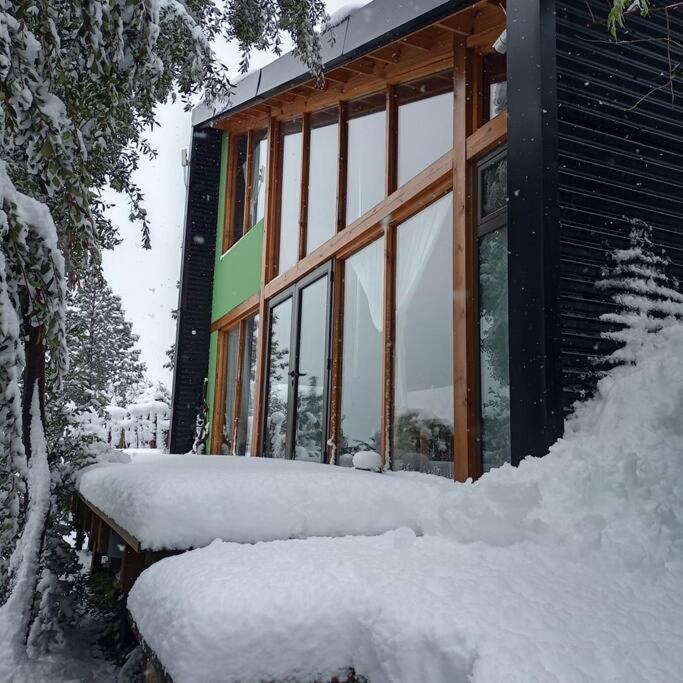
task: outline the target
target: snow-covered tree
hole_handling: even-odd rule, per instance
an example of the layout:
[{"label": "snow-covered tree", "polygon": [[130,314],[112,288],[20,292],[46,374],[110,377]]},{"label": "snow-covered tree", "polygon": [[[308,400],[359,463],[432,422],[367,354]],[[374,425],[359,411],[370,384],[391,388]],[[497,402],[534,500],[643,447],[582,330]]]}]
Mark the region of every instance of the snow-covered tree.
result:
[{"label": "snow-covered tree", "polygon": [[650,335],[683,319],[683,295],[680,291],[678,282],[667,273],[671,261],[660,249],[658,254],[652,240],[652,228],[646,223],[635,218],[631,221],[630,244],[628,248],[613,250],[611,257],[612,262],[597,285],[600,289],[608,291],[617,307],[616,311],[601,315],[601,320],[610,323],[613,328],[603,333],[603,338],[618,343],[619,347],[604,360],[610,364],[632,364]]},{"label": "snow-covered tree", "polygon": [[140,361],[140,351],[136,346],[139,337],[133,333],[131,323],[126,320],[120,299],[98,274],[89,274],[68,293],[66,322],[69,344],[70,370],[64,382],[60,396],[64,402],[74,404],[78,409],[91,408],[101,410],[111,403],[124,406],[132,402],[142,387],[146,368],[144,363]]},{"label": "snow-covered tree", "polygon": [[[303,60],[317,72],[320,64],[320,39],[314,28],[324,16],[324,0],[233,0],[222,6],[210,0],[94,0],[84,3],[67,0],[0,0],[0,382],[0,559],[0,624],[12,623],[20,637],[25,639],[40,564],[38,560],[50,501],[49,470],[43,467],[46,371],[54,373],[57,385],[67,369],[64,316],[65,277],[75,282],[100,265],[100,250],[117,244],[117,232],[105,216],[101,192],[107,185],[129,196],[132,219],[142,222],[143,245],[150,246],[142,194],[131,178],[142,156],[153,154],[142,134],[154,123],[155,106],[179,94],[188,104],[193,96],[203,93],[211,100],[226,94],[229,82],[210,49],[212,39],[237,39],[244,52],[278,46],[282,32],[290,33]],[[23,378],[23,397],[18,385]]]}]

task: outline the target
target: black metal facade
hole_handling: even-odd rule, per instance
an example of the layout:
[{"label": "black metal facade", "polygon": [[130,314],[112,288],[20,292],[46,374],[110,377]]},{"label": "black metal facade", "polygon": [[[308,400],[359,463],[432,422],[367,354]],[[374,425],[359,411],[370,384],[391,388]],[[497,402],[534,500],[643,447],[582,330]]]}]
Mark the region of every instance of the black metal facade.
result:
[{"label": "black metal facade", "polygon": [[213,275],[219,192],[222,135],[219,130],[194,128],[193,134],[179,299],[171,425],[169,448],[171,453],[186,453],[192,448],[196,416],[201,403],[203,386],[208,370]]},{"label": "black metal facade", "polygon": [[[618,45],[611,40],[606,28],[607,3],[590,0],[556,0],[556,14],[559,193],[561,362],[565,411],[578,398],[594,389],[594,358],[610,350],[599,334],[606,328],[598,316],[613,309],[608,298],[595,287],[612,249],[627,247],[632,219],[641,219],[652,226],[654,240],[674,262],[670,272],[683,282],[683,94],[680,80],[669,88],[668,73],[683,56],[683,7],[666,13],[655,5],[649,17],[629,14]],[[666,43],[669,33],[679,45]]]}]

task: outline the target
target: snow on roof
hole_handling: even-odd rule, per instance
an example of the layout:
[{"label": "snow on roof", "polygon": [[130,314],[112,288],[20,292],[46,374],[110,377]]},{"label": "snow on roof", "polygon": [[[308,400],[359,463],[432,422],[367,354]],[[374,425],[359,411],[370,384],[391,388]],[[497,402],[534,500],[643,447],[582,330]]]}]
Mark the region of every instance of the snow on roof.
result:
[{"label": "snow on roof", "polygon": [[[142,636],[177,683],[198,680],[242,681],[327,679],[351,668],[374,683],[393,683],[514,680],[519,681],[678,681],[683,666],[683,339],[683,324],[652,335],[638,356],[638,364],[614,369],[600,382],[597,396],[581,406],[548,456],[490,472],[476,482],[433,491],[441,506],[422,538],[404,528],[376,537],[319,538],[248,545],[215,542],[208,547],[163,560],[147,569],[134,585],[127,605]],[[356,510],[348,508],[349,528],[354,529]],[[262,514],[270,516],[271,503],[263,498]],[[380,482],[385,476],[357,473]]]},{"label": "snow on roof", "polygon": [[442,478],[411,473],[375,473],[312,463],[226,456],[167,455],[150,458],[134,458],[132,463],[95,465],[81,474],[77,488],[84,497],[134,537],[147,549],[184,549],[204,546],[216,539],[246,543],[313,536],[340,536],[348,534],[378,534],[406,525],[421,534],[424,525],[435,513],[434,504],[440,493],[453,488],[453,483]]}]

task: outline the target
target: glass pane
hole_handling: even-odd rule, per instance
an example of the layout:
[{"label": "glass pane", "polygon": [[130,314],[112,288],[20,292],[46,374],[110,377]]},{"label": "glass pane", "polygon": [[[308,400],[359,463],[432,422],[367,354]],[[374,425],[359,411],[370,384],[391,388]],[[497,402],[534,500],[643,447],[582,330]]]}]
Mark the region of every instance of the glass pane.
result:
[{"label": "glass pane", "polygon": [[247,135],[241,135],[236,137],[234,141],[237,147],[235,175],[235,181],[233,207],[232,238],[233,244],[243,236],[244,230],[244,207],[246,192],[247,143]]},{"label": "glass pane", "polygon": [[479,276],[481,405],[481,447],[483,472],[511,461],[510,436],[509,345],[507,227],[483,235],[479,242]]},{"label": "glass pane", "polygon": [[318,125],[324,120],[313,115],[311,119],[309,183],[306,254],[310,253],[334,235],[336,219],[337,174],[339,126],[336,122],[325,125]]},{"label": "glass pane", "polygon": [[257,348],[259,316],[257,315],[245,321],[245,335],[244,354],[242,360],[242,376],[240,410],[240,416],[238,427],[236,450],[237,455],[251,454],[252,429],[254,414],[254,406],[256,382],[256,370]]},{"label": "glass pane", "polygon": [[453,477],[453,400],[452,367],[453,339],[452,314],[453,305],[452,272],[452,194],[448,194],[399,226],[397,231],[395,384],[395,412],[393,468],[412,470]]},{"label": "glass pane", "polygon": [[327,347],[326,332],[327,308],[327,278],[325,277],[307,286],[301,293],[298,381],[295,459],[321,462],[324,449],[324,423],[325,413],[324,394],[326,354]]},{"label": "glass pane", "polygon": [[299,239],[299,226],[302,154],[302,134],[300,130],[301,122],[294,122],[300,132],[289,132],[283,135],[282,146],[282,179],[281,190],[279,272],[282,273],[295,265],[298,259]]},{"label": "glass pane", "polygon": [[396,90],[399,98],[398,117],[398,165],[397,176],[399,187],[451,149],[453,145],[453,110],[452,75],[439,75],[410,84],[402,85]]},{"label": "glass pane", "polygon": [[483,77],[482,88],[484,97],[485,111],[483,112],[485,121],[497,115],[507,109],[507,72],[506,55],[493,52],[482,57],[482,73]]},{"label": "glass pane", "polygon": [[254,226],[264,217],[265,207],[266,178],[267,158],[267,132],[255,133],[253,152],[252,184],[250,214],[250,226]]},{"label": "glass pane", "polygon": [[291,330],[292,308],[291,297],[273,308],[270,315],[270,336],[268,364],[269,371],[266,410],[266,429],[265,448],[267,456],[279,458],[287,458],[287,424],[289,389],[290,334]]},{"label": "glass pane", "polygon": [[484,218],[496,211],[505,207],[507,202],[507,158],[503,157],[497,161],[483,168],[481,172],[481,217]]},{"label": "glass pane", "polygon": [[[347,184],[346,195],[346,225],[348,225],[379,202],[385,197],[386,113],[383,109],[372,113],[348,120]],[[373,98],[372,105],[377,107]],[[381,95],[382,103],[385,97]]]},{"label": "glass pane", "polygon": [[378,452],[380,447],[380,425],[382,404],[383,306],[384,264],[384,239],[379,239],[346,260],[344,283],[344,313],[342,373],[341,432],[338,464],[351,467],[353,454],[360,450],[373,450]]},{"label": "glass pane", "polygon": [[226,366],[225,381],[225,406],[223,432],[221,446],[221,454],[232,454],[233,450],[233,446],[232,441],[233,435],[235,399],[235,385],[237,374],[238,339],[239,331],[238,327],[233,327],[227,334]]}]

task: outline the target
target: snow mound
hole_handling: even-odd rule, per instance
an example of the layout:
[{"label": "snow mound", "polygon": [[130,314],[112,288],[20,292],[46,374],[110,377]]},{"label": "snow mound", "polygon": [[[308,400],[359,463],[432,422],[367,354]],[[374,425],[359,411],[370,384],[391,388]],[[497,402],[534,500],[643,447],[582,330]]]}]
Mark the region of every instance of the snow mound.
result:
[{"label": "snow mound", "polygon": [[442,478],[414,473],[393,473],[379,474],[313,463],[233,456],[157,455],[143,457],[133,456],[131,464],[101,464],[83,470],[77,486],[82,495],[131,534],[147,549],[184,549],[208,545],[215,539],[246,543],[313,536],[374,535],[407,525],[420,534],[436,513],[437,500],[454,486]]},{"label": "snow mound", "polygon": [[379,472],[382,466],[381,457],[376,451],[359,451],[353,455],[353,465],[355,469]]},{"label": "snow mound", "polygon": [[432,491],[441,498],[421,538],[405,527],[377,537],[318,538],[247,545],[216,542],[205,548],[164,560],[145,570],[133,588],[127,605],[142,635],[176,682],[195,681],[325,680],[353,669],[374,683],[534,681],[679,681],[683,658],[683,325],[654,334],[638,355],[637,365],[614,369],[600,383],[596,397],[578,408],[563,437],[542,460],[525,460],[519,468],[504,467],[470,483]]}]

